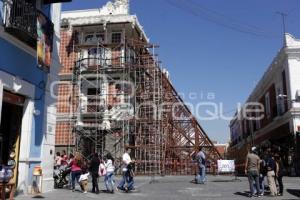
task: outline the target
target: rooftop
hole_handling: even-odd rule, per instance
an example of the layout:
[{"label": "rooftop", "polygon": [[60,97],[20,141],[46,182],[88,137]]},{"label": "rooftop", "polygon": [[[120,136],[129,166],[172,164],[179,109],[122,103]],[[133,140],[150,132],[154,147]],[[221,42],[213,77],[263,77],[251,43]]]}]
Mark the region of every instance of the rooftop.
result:
[{"label": "rooftop", "polygon": [[110,1],[105,4],[102,8],[94,9],[79,10],[67,11],[62,12],[62,17],[61,15],[62,20],[68,20],[69,24],[73,26],[100,24],[119,23],[132,23],[132,28],[136,27],[141,34],[142,38],[149,42],[149,38],[147,37],[145,32],[140,24],[136,15],[131,15],[130,12],[129,0],[114,0],[114,2]]}]

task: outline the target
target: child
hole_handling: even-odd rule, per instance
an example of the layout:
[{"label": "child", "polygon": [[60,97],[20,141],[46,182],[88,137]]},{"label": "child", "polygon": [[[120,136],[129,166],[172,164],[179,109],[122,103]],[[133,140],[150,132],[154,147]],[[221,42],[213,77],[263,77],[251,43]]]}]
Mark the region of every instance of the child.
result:
[{"label": "child", "polygon": [[113,179],[115,168],[113,162],[114,164],[114,160],[110,153],[106,155],[106,161],[104,163],[106,171],[105,180],[105,185],[108,192],[113,193],[114,193],[114,179]]},{"label": "child", "polygon": [[79,179],[79,182],[84,194],[85,194],[87,193],[88,187],[87,188],[88,184],[88,179],[89,173],[84,173],[86,174],[82,174]]}]

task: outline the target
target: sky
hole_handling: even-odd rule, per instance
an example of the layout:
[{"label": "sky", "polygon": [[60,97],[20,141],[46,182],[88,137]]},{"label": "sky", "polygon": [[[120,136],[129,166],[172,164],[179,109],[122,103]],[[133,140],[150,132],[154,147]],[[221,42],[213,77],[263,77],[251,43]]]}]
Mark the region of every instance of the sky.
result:
[{"label": "sky", "polygon": [[[223,143],[228,142],[230,137],[229,118],[233,116],[237,107],[238,103],[244,103],[282,46],[283,36],[283,28],[282,17],[277,12],[286,13],[285,22],[287,32],[300,39],[300,0],[294,0],[175,0],[130,0],[131,14],[136,14],[151,42],[160,46],[158,53],[163,66],[170,72],[172,83],[188,105],[190,105],[192,111],[197,117],[201,125],[211,139]],[[63,10],[71,10],[101,8],[108,0],[74,0],[63,5]],[[218,111],[226,116],[226,120],[219,117],[212,120],[205,119],[211,116],[206,112],[216,112],[212,106],[206,106],[207,102],[216,104]]]}]

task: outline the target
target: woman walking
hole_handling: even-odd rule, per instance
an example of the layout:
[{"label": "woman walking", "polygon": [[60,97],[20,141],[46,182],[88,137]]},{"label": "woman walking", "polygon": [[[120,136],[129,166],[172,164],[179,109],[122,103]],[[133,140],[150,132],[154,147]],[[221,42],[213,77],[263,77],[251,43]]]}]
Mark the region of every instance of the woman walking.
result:
[{"label": "woman walking", "polygon": [[270,195],[273,197],[277,196],[277,190],[275,180],[275,175],[276,163],[272,155],[270,150],[268,150],[268,155],[266,160],[267,172],[267,178],[270,191]]},{"label": "woman walking", "polygon": [[71,167],[72,186],[72,190],[74,193],[75,189],[75,179],[79,185],[79,179],[81,175],[82,171],[81,167],[83,164],[83,159],[80,153],[76,151],[74,159],[70,162],[69,166]]},{"label": "woman walking", "polygon": [[114,164],[114,160],[111,154],[109,154],[111,153],[107,154],[104,164],[106,169],[105,182],[106,188],[108,192],[113,193],[114,193],[114,182],[113,178],[115,169]]},{"label": "woman walking", "polygon": [[98,177],[99,177],[98,173],[99,169],[100,161],[98,153],[94,153],[94,154],[90,162],[90,165],[89,170],[91,174],[92,178],[92,193],[94,193],[99,194]]}]

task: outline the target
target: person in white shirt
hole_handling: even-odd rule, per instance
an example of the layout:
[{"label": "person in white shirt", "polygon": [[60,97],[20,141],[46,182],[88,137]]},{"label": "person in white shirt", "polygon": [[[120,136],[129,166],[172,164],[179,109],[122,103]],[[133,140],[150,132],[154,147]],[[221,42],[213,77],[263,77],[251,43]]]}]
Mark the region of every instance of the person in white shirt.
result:
[{"label": "person in white shirt", "polygon": [[78,182],[80,183],[82,189],[84,194],[87,194],[88,190],[88,178],[90,174],[88,173],[84,173],[86,174],[82,174],[80,177]]},{"label": "person in white shirt", "polygon": [[105,159],[104,166],[105,164],[106,172],[105,178],[104,182],[105,180],[105,185],[108,192],[113,193],[114,193],[114,179],[113,179],[115,168],[114,164],[114,160],[111,154],[109,153],[108,153]]},{"label": "person in white shirt", "polygon": [[[130,156],[131,149],[127,148],[126,148],[125,152],[122,157],[123,166],[123,177],[117,188],[118,189],[122,191],[128,192],[132,190],[134,190],[133,167],[133,162]],[[125,186],[126,182],[128,184]]]},{"label": "person in white shirt", "polygon": [[123,154],[122,159],[122,160],[125,165],[126,168],[127,166],[128,165],[132,162],[130,155],[129,156],[130,150],[128,150]]}]

